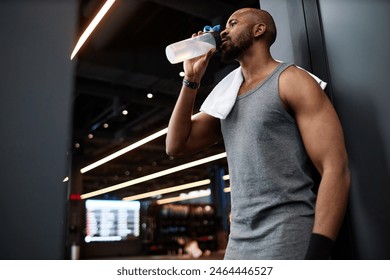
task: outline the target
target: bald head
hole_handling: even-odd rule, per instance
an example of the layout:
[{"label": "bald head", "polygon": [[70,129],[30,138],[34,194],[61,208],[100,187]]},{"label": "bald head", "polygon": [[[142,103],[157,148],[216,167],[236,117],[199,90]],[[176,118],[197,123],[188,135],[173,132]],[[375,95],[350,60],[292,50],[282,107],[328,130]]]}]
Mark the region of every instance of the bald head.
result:
[{"label": "bald head", "polygon": [[243,16],[254,24],[258,24],[260,23],[264,24],[266,28],[264,33],[264,37],[270,46],[275,42],[277,32],[275,23],[272,16],[266,11],[264,10],[253,8],[243,8],[233,13],[232,17],[235,15]]}]

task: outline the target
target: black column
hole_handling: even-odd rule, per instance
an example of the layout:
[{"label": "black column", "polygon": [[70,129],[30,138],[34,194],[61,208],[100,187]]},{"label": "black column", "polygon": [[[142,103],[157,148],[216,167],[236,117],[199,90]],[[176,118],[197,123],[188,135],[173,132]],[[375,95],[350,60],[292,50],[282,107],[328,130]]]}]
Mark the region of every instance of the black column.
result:
[{"label": "black column", "polygon": [[0,221],[1,225],[0,236],[0,259],[63,259],[65,255],[65,216],[67,184],[62,182],[67,173],[67,153],[70,137],[71,96],[73,89],[73,65],[69,59],[74,40],[77,8],[76,0],[57,1],[20,1],[0,1],[0,52],[1,56],[0,71],[0,133],[1,137],[0,150],[1,165],[0,170]]}]

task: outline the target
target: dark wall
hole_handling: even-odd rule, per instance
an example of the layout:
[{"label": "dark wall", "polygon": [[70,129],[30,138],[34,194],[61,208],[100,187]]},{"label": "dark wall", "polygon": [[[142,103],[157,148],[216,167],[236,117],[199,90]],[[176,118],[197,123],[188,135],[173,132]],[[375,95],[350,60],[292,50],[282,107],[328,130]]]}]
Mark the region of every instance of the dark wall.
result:
[{"label": "dark wall", "polygon": [[67,173],[67,147],[69,140],[73,66],[69,58],[73,44],[76,21],[77,5],[76,0],[61,0],[55,1],[37,0],[15,1],[8,0],[0,2],[0,52],[1,56],[0,71],[0,136],[1,173],[0,218],[0,259],[64,259],[64,229],[66,198],[66,184],[62,182]]},{"label": "dark wall", "polygon": [[311,71],[310,56],[307,39],[304,12],[302,6],[302,0],[276,1],[268,0],[262,0],[260,3],[261,8],[271,13],[277,26],[277,38],[271,49],[271,52],[275,59],[276,59],[288,62],[293,62],[302,67]]},{"label": "dark wall", "polygon": [[388,107],[390,103],[390,92],[388,84],[390,76],[389,66],[390,62],[390,39],[389,34],[390,20],[388,12],[390,8],[390,2],[385,0],[320,0],[319,5],[323,26],[324,38],[334,97],[334,102],[344,126],[352,174],[352,185],[350,203],[351,224],[357,256],[364,259],[390,259],[390,210],[388,201],[390,197],[390,111]]},{"label": "dark wall", "polygon": [[342,233],[338,243],[339,257],[353,259],[390,259],[390,210],[387,201],[390,196],[390,177],[389,173],[390,149],[390,112],[388,108],[390,97],[387,81],[389,80],[390,46],[388,31],[390,20],[387,13],[390,9],[390,2],[383,0],[366,1],[362,0],[328,0],[310,1],[286,0],[282,1],[260,0],[260,6],[274,16],[278,29],[278,38],[272,50],[274,57],[293,62],[304,67],[328,82],[327,92],[331,97],[342,122],[349,156],[352,181],[349,207]]}]

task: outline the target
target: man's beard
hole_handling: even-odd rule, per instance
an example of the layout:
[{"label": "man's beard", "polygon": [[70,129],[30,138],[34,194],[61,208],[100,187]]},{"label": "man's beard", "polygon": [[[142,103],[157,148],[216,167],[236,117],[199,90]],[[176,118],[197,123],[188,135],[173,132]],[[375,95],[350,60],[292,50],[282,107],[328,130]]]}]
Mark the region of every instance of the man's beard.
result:
[{"label": "man's beard", "polygon": [[232,62],[236,60],[247,50],[253,45],[253,39],[252,39],[250,31],[248,29],[248,31],[240,35],[237,40],[237,44],[231,44],[228,48],[228,49],[222,52],[221,60],[226,63],[228,63]]}]

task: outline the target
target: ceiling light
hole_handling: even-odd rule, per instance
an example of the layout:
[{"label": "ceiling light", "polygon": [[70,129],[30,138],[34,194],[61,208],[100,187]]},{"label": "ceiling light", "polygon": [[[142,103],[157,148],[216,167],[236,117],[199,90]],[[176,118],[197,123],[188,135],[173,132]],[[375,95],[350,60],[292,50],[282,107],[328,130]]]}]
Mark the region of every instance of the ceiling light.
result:
[{"label": "ceiling light", "polygon": [[147,96],[147,98],[151,99],[152,97],[153,99],[153,94],[152,93],[148,93]]},{"label": "ceiling light", "polygon": [[155,139],[167,133],[167,128],[164,129],[159,131],[126,147],[112,154],[93,163],[81,169],[80,172],[83,173],[87,172],[101,165],[126,153]]},{"label": "ceiling light", "polygon": [[150,180],[170,174],[190,168],[203,164],[214,161],[219,159],[226,158],[226,152],[218,154],[184,164],[171,168],[164,170],[151,174],[135,179],[111,186],[95,191],[80,195],[82,199],[86,199],[92,197],[107,193],[128,187],[137,184]]},{"label": "ceiling light", "polygon": [[185,76],[185,72],[183,71],[182,70],[179,74],[180,77],[184,77]]},{"label": "ceiling light", "polygon": [[204,180],[203,180],[172,187],[140,194],[127,197],[123,198],[123,200],[138,200],[155,196],[179,191],[183,190],[197,187],[210,184],[211,181],[208,179]]},{"label": "ceiling light", "polygon": [[[167,133],[168,128],[165,128],[151,135],[132,144],[110,155],[91,164],[81,169],[80,172],[83,173],[87,172],[95,168],[124,154],[147,143]],[[198,113],[192,116],[193,117],[201,113]],[[171,160],[174,157],[170,157]]]},{"label": "ceiling light", "polygon": [[71,55],[71,61],[77,53],[85,42],[96,27],[97,25],[108,11],[115,1],[116,0],[107,0],[106,2],[95,17],[91,22],[79,39]]},{"label": "ceiling light", "polygon": [[108,123],[104,123],[103,126],[104,128],[108,128],[109,126],[109,124]]},{"label": "ceiling light", "polygon": [[164,204],[169,203],[186,200],[190,200],[192,199],[210,196],[211,192],[210,189],[205,190],[196,192],[195,192],[188,194],[181,194],[180,196],[163,199],[157,200],[157,204]]},{"label": "ceiling light", "polygon": [[67,182],[69,179],[69,177],[65,177],[63,180],[63,182]]},{"label": "ceiling light", "polygon": [[124,115],[128,115],[128,111],[127,110],[123,110],[122,113]]},{"label": "ceiling light", "polygon": [[[222,176],[222,179],[225,180],[225,181],[230,179],[230,178],[229,174]],[[222,190],[226,193],[227,193],[231,192],[231,188],[229,187],[227,187]]]},{"label": "ceiling light", "polygon": [[88,138],[91,139],[94,137],[93,134],[88,134]]}]

